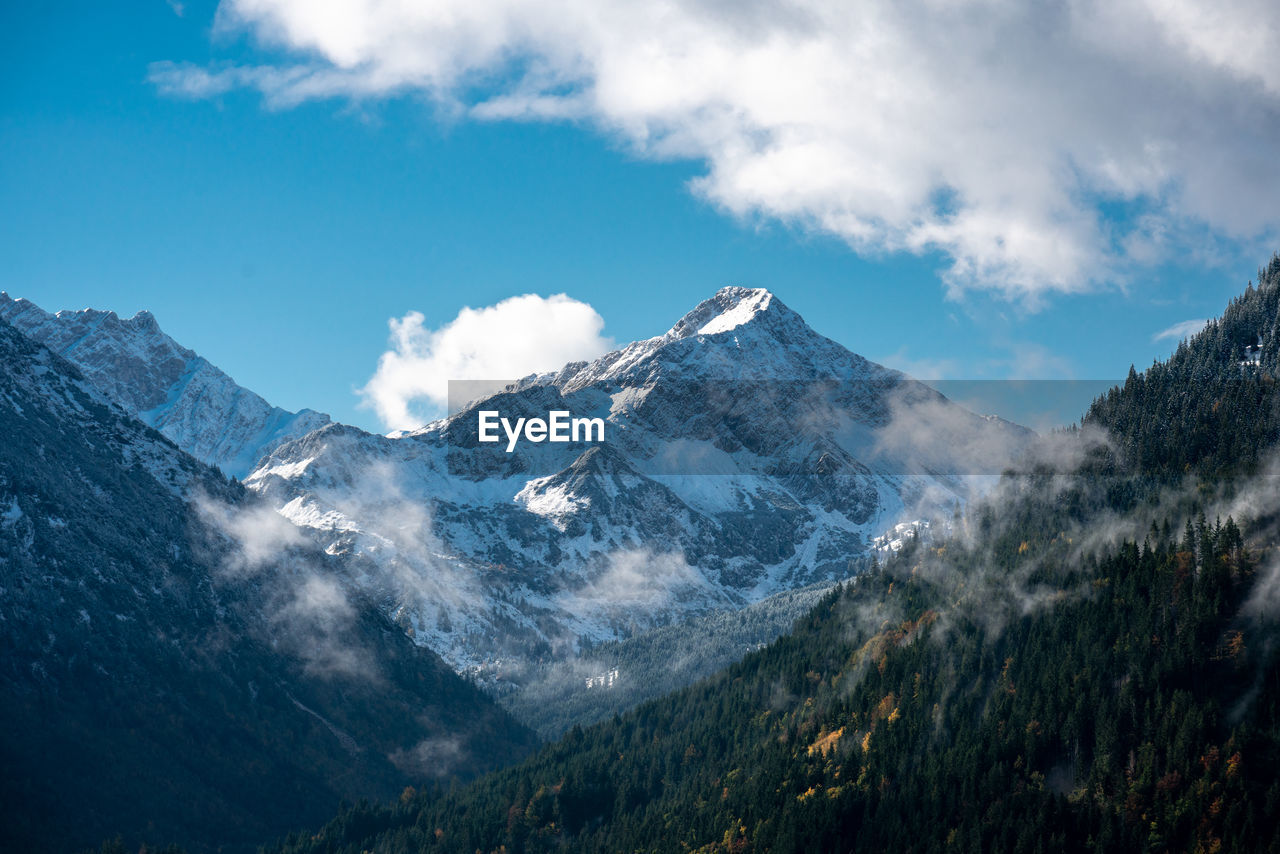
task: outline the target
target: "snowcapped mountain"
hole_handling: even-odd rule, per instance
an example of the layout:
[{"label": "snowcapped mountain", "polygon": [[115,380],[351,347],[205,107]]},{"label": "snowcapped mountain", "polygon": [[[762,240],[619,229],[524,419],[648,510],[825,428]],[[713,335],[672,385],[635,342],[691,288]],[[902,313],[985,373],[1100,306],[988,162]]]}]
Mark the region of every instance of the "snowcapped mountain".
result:
[{"label": "snowcapped mountain", "polygon": [[[560,657],[588,642],[611,640],[717,608],[738,608],[785,589],[848,576],[867,558],[870,540],[902,519],[947,513],[1034,435],[1010,423],[973,414],[905,375],[868,361],[813,331],[801,317],[766,290],[726,288],[695,308],[662,336],[640,341],[595,360],[513,382],[498,394],[485,394],[416,432],[389,438],[334,424],[276,448],[245,481],[286,517],[316,534],[330,553],[346,555],[357,579],[411,635],[460,668],[498,669],[502,661]],[[604,424],[604,441],[534,442],[480,442],[480,413],[494,411],[513,422],[559,410]],[[465,400],[469,386],[459,382],[453,396]]]},{"label": "snowcapped mountain", "polygon": [[49,314],[28,300],[15,299],[0,291],[0,318],[78,366],[88,379],[107,396],[198,459],[219,467],[224,473],[243,478],[261,458],[282,443],[328,424],[329,416],[308,409],[293,413],[273,406],[254,393],[241,387],[215,366],[163,333],[151,313],[143,311],[126,320],[112,312],[89,309]]}]

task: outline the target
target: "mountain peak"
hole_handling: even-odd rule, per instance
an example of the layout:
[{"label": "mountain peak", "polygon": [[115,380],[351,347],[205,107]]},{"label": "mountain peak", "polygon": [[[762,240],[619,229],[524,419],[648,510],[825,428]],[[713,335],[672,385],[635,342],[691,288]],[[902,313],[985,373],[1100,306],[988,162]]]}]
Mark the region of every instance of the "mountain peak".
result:
[{"label": "mountain peak", "polygon": [[158,322],[154,316],[150,311],[144,309],[136,312],[134,316],[126,320],[121,320],[126,325],[142,331],[154,334],[162,334]]},{"label": "mountain peak", "polygon": [[714,296],[700,303],[672,327],[665,337],[672,339],[683,338],[698,335],[712,335],[734,329],[749,323],[764,315],[780,317],[794,314],[769,291],[763,288],[725,287],[716,292]]},{"label": "mountain peak", "polygon": [[551,384],[567,394],[599,382],[607,381],[636,386],[646,385],[659,375],[725,379],[864,379],[872,376],[888,379],[901,377],[897,372],[872,363],[812,329],[801,316],[766,288],[724,287],[692,309],[663,335],[635,342],[588,363],[571,363],[557,373],[534,375],[521,382],[526,386]]}]

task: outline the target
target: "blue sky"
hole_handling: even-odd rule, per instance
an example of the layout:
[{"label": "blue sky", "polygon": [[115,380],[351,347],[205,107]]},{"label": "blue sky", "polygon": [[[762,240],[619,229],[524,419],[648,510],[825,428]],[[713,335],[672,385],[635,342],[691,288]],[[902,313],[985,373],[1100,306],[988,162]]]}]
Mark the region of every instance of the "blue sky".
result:
[{"label": "blue sky", "polygon": [[[617,116],[594,107],[564,120],[528,112],[507,120],[449,107],[436,84],[402,83],[370,95],[340,91],[281,100],[253,82],[178,98],[157,79],[157,70],[260,68],[282,63],[323,63],[332,46],[309,48],[304,37],[271,41],[246,24],[214,27],[215,3],[153,1],[111,8],[95,3],[7,4],[0,11],[0,287],[50,310],[94,306],[127,315],[150,308],[167,332],[279,406],[315,408],[371,430],[381,426],[354,391],[371,378],[387,345],[389,320],[417,310],[428,328],[450,323],[464,306],[485,307],[519,294],[564,294],[590,304],[605,321],[603,334],[620,343],[661,333],[700,300],[727,284],[768,287],[819,331],[867,357],[931,378],[1111,378],[1169,353],[1177,341],[1153,337],[1176,323],[1216,315],[1267,258],[1270,219],[1233,224],[1189,191],[1178,199],[1177,239],[1153,257],[1126,258],[1103,275],[1087,265],[1068,283],[987,268],[996,286],[971,279],[956,285],[957,241],[902,250],[900,235],[854,240],[811,202],[797,215],[776,199],[733,195],[730,187],[690,188],[723,154],[680,143],[647,147],[609,125]],[[1131,232],[1153,207],[1141,193],[1118,204],[1088,203],[1109,231]],[[524,90],[506,65],[486,89]]]}]

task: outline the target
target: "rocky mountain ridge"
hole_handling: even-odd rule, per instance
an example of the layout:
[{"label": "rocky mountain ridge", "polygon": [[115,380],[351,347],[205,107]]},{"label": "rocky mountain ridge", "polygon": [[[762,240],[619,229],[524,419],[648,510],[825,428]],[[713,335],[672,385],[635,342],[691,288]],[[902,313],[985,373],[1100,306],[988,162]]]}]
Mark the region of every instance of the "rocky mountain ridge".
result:
[{"label": "rocky mountain ridge", "polygon": [[29,301],[0,292],[0,318],[78,366],[88,379],[109,398],[203,462],[219,467],[225,474],[244,478],[262,457],[287,440],[297,438],[330,422],[327,415],[307,409],[294,413],[276,407],[241,386],[201,356],[181,346],[162,331],[151,312],[143,311],[130,318],[120,318],[113,312],[90,309],[49,313]]}]

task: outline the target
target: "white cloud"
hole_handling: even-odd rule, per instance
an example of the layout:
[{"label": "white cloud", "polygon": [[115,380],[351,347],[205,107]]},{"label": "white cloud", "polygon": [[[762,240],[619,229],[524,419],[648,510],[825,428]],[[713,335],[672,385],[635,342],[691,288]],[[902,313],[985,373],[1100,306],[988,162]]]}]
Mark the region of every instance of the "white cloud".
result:
[{"label": "white cloud", "polygon": [[377,371],[361,391],[366,405],[374,408],[383,423],[391,430],[416,428],[448,406],[449,381],[497,381],[500,385],[536,372],[557,369],[572,361],[593,358],[613,348],[612,340],[601,335],[605,320],[588,304],[560,294],[547,297],[531,294],[509,298],[487,308],[463,308],[455,318],[437,329],[428,329],[423,314],[412,311],[400,319],[391,319],[391,348],[380,357]]},{"label": "white cloud", "polygon": [[1208,323],[1208,319],[1191,319],[1176,323],[1152,336],[1152,343],[1167,339],[1178,341],[1188,338],[1200,332]]},{"label": "white cloud", "polygon": [[713,590],[700,571],[687,563],[685,556],[679,552],[655,552],[646,548],[621,549],[606,556],[604,562],[590,580],[576,589],[562,591],[557,597],[557,607],[578,620],[599,625],[601,620],[635,626],[681,602],[702,601],[719,598],[724,606],[730,604],[724,595]]},{"label": "white cloud", "polygon": [[256,575],[271,564],[278,561],[291,549],[303,545],[305,541],[300,529],[267,505],[253,502],[242,505],[233,505],[198,494],[194,500],[194,505],[203,522],[227,537],[232,547],[223,557],[222,571],[235,578]]},{"label": "white cloud", "polygon": [[692,184],[696,192],[733,216],[775,219],[837,235],[859,251],[942,252],[952,260],[946,278],[954,294],[975,287],[1032,300],[1049,291],[1077,291],[1120,279],[1137,264],[1149,264],[1168,235],[1195,234],[1210,243],[1257,243],[1278,235],[1280,172],[1274,165],[1274,141],[1280,134],[1280,4],[1264,0],[1195,3],[1184,0],[1069,0],[1031,4],[1007,0],[875,0],[855,4],[820,0],[662,0],[656,3],[592,0],[395,3],[371,0],[222,0],[217,28],[251,33],[260,43],[296,53],[295,65],[221,68],[158,64],[151,78],[166,93],[201,98],[241,86],[256,88],[276,108],[322,97],[371,98],[417,92],[482,120],[586,120],[648,157],[700,159],[707,172]]},{"label": "white cloud", "polygon": [[382,680],[380,670],[356,630],[358,614],[338,580],[325,575],[322,560],[302,530],[271,507],[253,500],[233,505],[203,494],[193,495],[193,505],[203,523],[227,539],[221,557],[219,581],[240,584],[251,579],[261,586],[263,610],[272,630],[272,643],[280,642],[303,661],[307,672],[328,678],[337,676],[375,682]]}]

